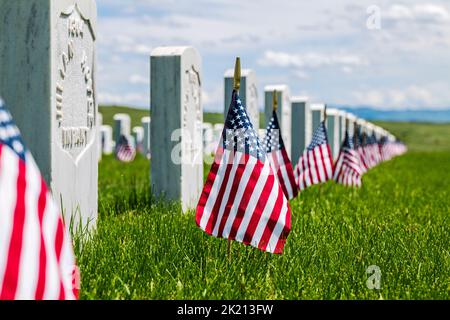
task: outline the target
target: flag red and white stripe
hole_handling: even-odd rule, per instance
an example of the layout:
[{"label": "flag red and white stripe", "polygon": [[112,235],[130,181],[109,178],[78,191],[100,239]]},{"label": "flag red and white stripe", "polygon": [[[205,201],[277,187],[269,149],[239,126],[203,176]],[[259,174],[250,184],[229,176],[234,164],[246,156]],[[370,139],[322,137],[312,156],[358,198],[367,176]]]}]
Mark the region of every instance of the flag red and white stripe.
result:
[{"label": "flag red and white stripe", "polygon": [[323,121],[313,134],[313,139],[311,143],[303,153],[298,162],[295,171],[294,171],[297,184],[300,190],[303,190],[312,185],[323,183],[329,180],[333,179],[333,160],[330,147],[328,143],[325,124]]},{"label": "flag red and white stripe", "polygon": [[277,175],[278,180],[288,200],[295,198],[298,194],[298,188],[296,183],[292,164],[286,151],[282,137],[277,115],[275,111],[274,112],[266,130],[266,135],[264,141],[264,145],[268,158],[273,170]]},{"label": "flag red and white stripe", "polygon": [[18,129],[14,124],[10,115],[0,100],[0,300],[36,300],[77,299],[78,289],[76,282],[77,270],[70,237],[64,226],[62,216],[49,191],[32,156],[23,144]]},{"label": "flag red and white stripe", "polygon": [[345,138],[336,163],[334,170],[334,180],[338,183],[347,186],[361,187],[362,183],[362,178],[361,180],[362,172],[359,160],[358,155],[354,149],[353,144],[350,138],[348,133],[346,132]]},{"label": "flag red and white stripe", "polygon": [[196,222],[201,229],[210,235],[240,242],[271,253],[281,254],[291,227],[291,212],[288,201],[285,196],[272,169],[246,112],[235,90],[221,141],[197,207]]}]

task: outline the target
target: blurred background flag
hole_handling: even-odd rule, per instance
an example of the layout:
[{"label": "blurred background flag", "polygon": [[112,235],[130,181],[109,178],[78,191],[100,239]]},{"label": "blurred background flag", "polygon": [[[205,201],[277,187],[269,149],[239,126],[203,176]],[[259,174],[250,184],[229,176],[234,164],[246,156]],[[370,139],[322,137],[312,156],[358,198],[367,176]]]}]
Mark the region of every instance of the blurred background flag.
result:
[{"label": "blurred background flag", "polygon": [[369,168],[366,158],[366,152],[365,148],[366,144],[362,134],[361,132],[361,128],[359,127],[355,129],[354,139],[355,149],[357,152],[358,158],[360,163],[360,167],[362,171],[363,174],[367,172]]},{"label": "blurred background flag", "polygon": [[288,201],[272,170],[263,148],[244,108],[236,90],[234,90],[230,107],[220,143],[216,153],[216,157],[209,174],[197,207],[196,218],[197,225],[203,230],[210,235],[240,242],[271,253],[281,254],[291,227],[291,212]]},{"label": "blurred background flag", "polygon": [[298,194],[298,189],[294,175],[293,167],[286,151],[283,140],[280,133],[280,128],[278,119],[275,109],[274,112],[266,130],[266,135],[263,144],[273,170],[277,175],[280,185],[288,200],[295,198]]},{"label": "blurred background flag", "polygon": [[71,239],[65,228],[61,214],[50,193],[30,152],[25,148],[19,131],[12,119],[2,100],[0,98],[0,300],[13,300],[17,299],[36,300],[76,299],[78,295],[78,269],[76,268]]},{"label": "blurred background flag", "polygon": [[333,179],[333,163],[330,146],[329,146],[325,124],[325,121],[322,121],[319,126],[314,132],[312,141],[311,143],[300,158],[294,172],[297,184],[300,190],[303,190],[312,185],[323,183],[329,180]]},{"label": "blurred background flag", "polygon": [[351,186],[360,187],[362,183],[361,177],[362,173],[359,162],[358,155],[354,149],[354,146],[352,140],[349,136],[348,130],[346,132],[344,141],[342,146],[335,166],[334,173],[334,180],[338,183],[342,184],[346,186]]},{"label": "blurred background flag", "polygon": [[117,144],[115,152],[116,157],[119,161],[129,163],[127,162],[131,162],[135,159],[136,155],[136,151],[135,147],[131,144],[130,139],[124,135],[121,135]]}]

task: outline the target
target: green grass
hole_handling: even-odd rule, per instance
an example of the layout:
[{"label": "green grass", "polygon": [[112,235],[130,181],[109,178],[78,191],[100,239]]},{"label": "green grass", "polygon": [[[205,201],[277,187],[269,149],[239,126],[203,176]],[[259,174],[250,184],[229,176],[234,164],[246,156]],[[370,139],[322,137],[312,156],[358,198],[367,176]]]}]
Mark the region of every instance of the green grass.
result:
[{"label": "green grass", "polygon": [[[141,157],[128,166],[106,156],[100,164],[99,189],[99,220],[96,232],[87,240],[76,239],[76,252],[82,276],[81,299],[449,299],[450,284],[449,237],[450,192],[450,151],[422,152],[414,151],[377,167],[364,176],[364,187],[360,190],[354,190],[330,183],[308,189],[291,203],[293,214],[292,228],[283,256],[271,255],[238,243],[233,243],[231,261],[227,258],[227,241],[208,236],[196,226],[193,212],[183,215],[178,203],[159,202],[150,196],[149,183],[150,163]],[[366,270],[372,264],[382,268],[381,290],[369,290],[366,286],[367,277]],[[403,131],[402,124],[392,130]],[[406,133],[406,138],[417,135]],[[416,125],[409,125],[416,132]]]}]

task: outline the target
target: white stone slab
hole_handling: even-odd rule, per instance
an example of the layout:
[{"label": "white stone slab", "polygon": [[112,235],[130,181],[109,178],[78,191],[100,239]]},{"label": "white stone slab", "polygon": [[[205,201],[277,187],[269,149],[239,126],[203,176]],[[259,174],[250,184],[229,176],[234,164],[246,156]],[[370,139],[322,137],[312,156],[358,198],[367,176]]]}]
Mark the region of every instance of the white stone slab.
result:
[{"label": "white stone slab", "polygon": [[[258,97],[257,82],[256,75],[254,71],[250,69],[243,69],[241,72],[241,86],[239,92],[240,97],[242,102],[246,109],[252,123],[255,129],[259,129],[259,110]],[[232,93],[234,85],[234,69],[230,69],[225,72],[224,77],[224,99],[225,103],[224,108],[224,117],[227,117],[228,112],[231,102]]]},{"label": "white stone slab", "polygon": [[340,132],[339,137],[340,144],[341,146],[345,138],[346,126],[347,112],[340,110],[339,113],[339,119],[340,125],[339,123],[340,128]]},{"label": "white stone slab", "polygon": [[327,119],[326,123],[328,139],[331,150],[332,156],[333,154],[333,159],[337,159],[339,153],[340,147],[340,131],[339,114],[339,110],[334,108],[327,108]]},{"label": "white stone slab", "polygon": [[113,153],[114,151],[113,130],[111,126],[107,125],[102,125],[100,129],[101,142],[102,148],[102,153],[109,155]]},{"label": "white stone slab", "polygon": [[151,153],[151,147],[150,134],[151,122],[151,118],[149,117],[143,117],[141,120],[142,127],[144,131],[143,146],[143,151],[142,149],[143,154],[147,156],[147,158],[149,158]]},{"label": "white stone slab", "polygon": [[273,93],[275,89],[277,91],[278,99],[278,108],[277,113],[281,129],[281,134],[289,157],[291,157],[292,149],[292,134],[291,130],[292,126],[292,115],[290,95],[290,91],[288,85],[269,85],[264,88],[265,94],[265,126],[266,128],[269,122],[272,117],[273,111]]},{"label": "white stone slab", "polygon": [[97,137],[96,57],[95,53],[96,33],[96,2],[89,0],[16,0],[12,1],[2,0],[0,4],[0,91],[8,105],[21,131],[26,144],[30,148],[45,179],[52,189],[54,197],[62,208],[67,226],[72,220],[76,229],[80,220],[83,226],[95,226],[97,215],[98,148]]},{"label": "white stone slab", "polygon": [[203,112],[201,97],[202,72],[201,67],[201,57],[193,47],[158,47],[151,53],[151,113],[153,121],[151,127],[152,155],[151,178],[152,190],[156,196],[162,196],[174,200],[181,200],[183,211],[195,208],[199,200],[203,186],[203,151],[202,134]]},{"label": "white stone slab", "polygon": [[143,149],[144,133],[144,128],[140,126],[138,127],[134,127],[132,130],[132,135],[134,138],[136,145],[137,150],[142,153]]},{"label": "white stone slab", "polygon": [[325,104],[321,103],[314,103],[310,105],[310,106],[312,121],[312,132],[313,132],[319,127],[320,123],[324,120],[324,116]]},{"label": "white stone slab", "polygon": [[97,147],[98,147],[97,151],[98,157],[98,161],[101,161],[102,159],[103,152],[102,147],[101,128],[101,127],[103,124],[103,117],[101,113],[98,113],[97,119],[98,119],[96,126],[97,132]]},{"label": "white stone slab", "polygon": [[126,136],[130,136],[131,134],[131,119],[129,115],[130,114],[119,113],[121,114],[115,114],[113,118],[114,122],[114,141],[117,143],[122,135]]},{"label": "white stone slab", "polygon": [[291,98],[292,106],[292,157],[291,161],[295,164],[308,146],[311,142],[312,138],[312,118],[309,101],[308,97],[295,96]]}]

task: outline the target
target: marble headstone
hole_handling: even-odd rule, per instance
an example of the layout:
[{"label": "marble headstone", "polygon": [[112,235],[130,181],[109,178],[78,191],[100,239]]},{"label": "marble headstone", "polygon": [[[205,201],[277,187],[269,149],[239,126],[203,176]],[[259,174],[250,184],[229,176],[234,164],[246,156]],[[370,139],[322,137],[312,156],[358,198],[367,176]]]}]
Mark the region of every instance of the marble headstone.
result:
[{"label": "marble headstone", "polygon": [[281,133],[285,146],[287,152],[290,158],[291,157],[292,149],[292,145],[291,141],[292,135],[292,115],[290,95],[289,87],[286,85],[269,85],[264,88],[265,94],[265,126],[266,128],[272,116],[273,110],[273,93],[275,89],[277,91],[278,99],[278,108],[277,113],[281,129]]},{"label": "marble headstone", "polygon": [[[241,84],[239,94],[243,104],[245,107],[252,123],[255,129],[259,129],[259,116],[258,93],[257,87],[256,76],[254,71],[250,69],[243,69],[241,72]],[[227,117],[228,112],[231,102],[232,93],[234,84],[234,69],[230,69],[225,72],[224,79],[224,99],[225,103],[224,108],[224,117]]]},{"label": "marble headstone", "polygon": [[81,221],[83,227],[92,227],[96,225],[97,211],[98,147],[96,77],[96,58],[97,18],[96,1],[90,0],[0,0],[0,92],[8,105],[27,145],[30,149],[45,179],[50,186],[54,197],[62,209],[67,225],[72,221],[76,229]]},{"label": "marble headstone", "polygon": [[121,135],[127,137],[131,135],[131,120],[129,115],[120,113],[113,116],[114,124],[114,141],[117,143],[120,139]]},{"label": "marble headstone", "polygon": [[144,131],[143,144],[143,151],[142,149],[143,154],[149,157],[151,152],[150,130],[151,124],[151,118],[149,117],[143,117],[141,120],[142,127]]},{"label": "marble headstone", "polygon": [[107,125],[102,125],[100,129],[101,142],[102,148],[102,153],[109,155],[113,153],[114,151],[113,131],[111,126]]},{"label": "marble headstone", "polygon": [[340,131],[339,110],[332,108],[327,108],[327,119],[326,123],[328,139],[331,150],[332,157],[336,160],[339,154],[340,146],[340,140],[339,142],[340,135]]},{"label": "marble headstone", "polygon": [[292,163],[296,163],[297,161],[311,142],[312,138],[312,120],[309,102],[307,97],[292,97],[292,160],[291,158]]},{"label": "marble headstone", "polygon": [[139,152],[142,152],[143,148],[144,132],[144,128],[140,126],[138,127],[134,127],[132,130],[132,135],[134,138]]},{"label": "marble headstone", "polygon": [[319,103],[314,103],[316,104],[311,104],[310,106],[312,121],[312,132],[313,132],[317,129],[324,118],[324,114],[325,104]]},{"label": "marble headstone", "polygon": [[151,130],[152,152],[151,180],[152,190],[156,196],[162,196],[168,199],[181,201],[183,211],[195,208],[201,195],[203,184],[203,149],[202,134],[203,112],[201,97],[202,72],[201,67],[201,57],[193,47],[160,47],[153,50],[151,54],[151,99],[152,121]]},{"label": "marble headstone", "polygon": [[98,113],[98,115],[97,119],[98,119],[96,127],[97,131],[97,140],[98,152],[98,160],[101,161],[102,159],[103,152],[102,151],[102,144],[101,131],[101,127],[103,124],[103,119],[102,114]]}]

